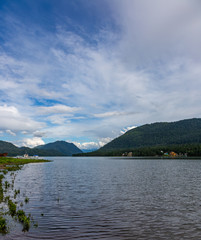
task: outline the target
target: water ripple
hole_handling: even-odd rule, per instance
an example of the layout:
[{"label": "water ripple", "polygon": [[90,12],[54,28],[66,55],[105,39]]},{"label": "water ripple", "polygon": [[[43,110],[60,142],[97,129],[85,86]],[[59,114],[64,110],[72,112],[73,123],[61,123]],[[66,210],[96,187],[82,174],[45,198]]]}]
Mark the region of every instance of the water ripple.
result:
[{"label": "water ripple", "polygon": [[6,240],[43,239],[54,239],[58,240],[75,239],[129,239],[148,240],[167,239],[201,239],[201,205],[200,201],[201,197],[201,161],[171,160],[164,161],[156,160],[131,160],[108,158],[54,158],[54,162],[41,164],[30,164],[25,166],[24,170],[20,171],[16,177],[15,188],[22,190],[17,199],[20,203],[26,195],[30,199],[29,203],[24,205],[25,212],[32,214],[39,227],[30,229],[29,233],[22,233],[19,226],[12,229],[10,233],[2,238]]}]

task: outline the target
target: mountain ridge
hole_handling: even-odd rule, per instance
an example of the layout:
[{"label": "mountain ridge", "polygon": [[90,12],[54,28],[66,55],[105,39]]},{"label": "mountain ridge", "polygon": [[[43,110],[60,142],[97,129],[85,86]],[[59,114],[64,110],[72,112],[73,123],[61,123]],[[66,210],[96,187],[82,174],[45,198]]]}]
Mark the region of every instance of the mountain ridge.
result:
[{"label": "mountain ridge", "polygon": [[[170,122],[159,122],[148,124],[143,125],[135,128],[128,131],[122,135],[114,139],[96,151],[91,153],[87,153],[87,155],[95,155],[99,156],[112,155],[120,155],[124,153],[124,151],[130,151],[137,152],[138,155],[145,154],[145,148],[147,153],[156,154],[160,154],[159,151],[166,151],[166,149],[171,149],[176,151],[186,152],[191,151],[187,148],[193,148],[191,149],[199,148],[200,154],[201,156],[201,118],[193,118],[191,119],[186,119],[178,121]],[[193,154],[197,155],[199,151],[196,150],[197,152]],[[178,145],[180,147],[178,150]]]},{"label": "mountain ridge", "polygon": [[[70,143],[63,141],[57,141],[55,142],[42,145],[33,148],[25,147],[18,147],[13,144],[12,143],[0,140],[0,152],[7,152],[9,156],[14,156],[27,154],[31,156],[31,155],[48,156],[71,156],[74,154],[82,153],[82,151],[72,143]],[[62,148],[61,146],[62,144]]]},{"label": "mountain ridge", "polygon": [[49,150],[53,150],[58,151],[66,155],[67,156],[72,156],[74,154],[78,153],[82,153],[82,151],[76,146],[74,145],[76,144],[65,142],[67,141],[56,141],[52,143],[48,143],[44,145],[40,145],[34,148],[35,149]]},{"label": "mountain ridge", "polygon": [[197,118],[188,119],[172,122],[159,122],[148,124],[143,125],[135,128],[128,131],[124,134],[102,147],[100,150],[112,148],[114,145],[115,149],[117,143],[120,149],[121,148],[152,146],[167,144],[176,144],[197,143],[201,143],[201,119]]}]

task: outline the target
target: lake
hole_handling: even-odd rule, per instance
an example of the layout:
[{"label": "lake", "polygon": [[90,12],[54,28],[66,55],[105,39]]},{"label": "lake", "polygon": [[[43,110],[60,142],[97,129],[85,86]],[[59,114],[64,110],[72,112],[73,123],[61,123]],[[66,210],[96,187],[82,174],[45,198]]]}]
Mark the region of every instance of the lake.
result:
[{"label": "lake", "polygon": [[35,164],[29,164],[23,167],[23,169],[17,173],[15,181],[15,189],[20,189],[20,194],[16,200],[20,203],[26,195],[30,200],[23,208],[27,214],[31,213],[35,221],[38,221],[38,228],[31,227],[30,231],[25,233],[21,232],[22,226],[14,222],[11,223],[11,229],[10,233],[0,238],[8,240],[47,239],[65,240],[68,239],[114,239],[116,240],[121,239],[125,240],[130,239],[144,240],[157,239],[201,239],[201,160],[147,160],[120,158],[96,157],[57,157],[53,158],[45,158],[54,162]]}]

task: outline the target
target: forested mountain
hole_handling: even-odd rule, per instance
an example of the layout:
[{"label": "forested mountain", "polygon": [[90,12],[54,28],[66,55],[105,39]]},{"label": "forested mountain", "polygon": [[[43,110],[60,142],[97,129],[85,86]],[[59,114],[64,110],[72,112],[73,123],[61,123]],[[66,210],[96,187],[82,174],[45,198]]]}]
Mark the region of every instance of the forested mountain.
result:
[{"label": "forested mountain", "polygon": [[61,153],[66,156],[72,156],[72,154],[81,153],[82,153],[82,151],[72,143],[70,143],[63,141],[56,141],[56,142],[38,146],[35,148],[33,149],[39,150],[37,149],[49,151],[50,150],[52,151],[53,150]]},{"label": "forested mountain", "polygon": [[[175,122],[161,122],[149,124],[144,125],[130,130],[121,136],[113,140],[98,150],[88,155],[121,155],[125,151],[134,151],[138,155],[154,154],[158,154],[160,150],[166,151],[166,149],[172,151],[176,148],[177,151],[188,152],[199,148],[200,155],[201,153],[201,119],[195,118],[193,119],[183,120]],[[197,155],[198,153],[194,154]]]},{"label": "forested mountain", "polygon": [[12,144],[4,141],[0,141],[0,153],[7,152],[11,156],[22,155],[26,153],[30,155],[49,156],[70,156],[75,154],[86,155],[113,155],[111,156],[121,155],[125,152],[132,151],[136,156],[159,155],[163,152],[168,151],[174,151],[183,153],[187,153],[192,156],[201,156],[201,119],[195,118],[193,119],[183,120],[175,122],[163,122],[148,124],[130,130],[121,136],[115,139],[98,150],[90,153],[83,154],[81,150],[72,143],[68,143],[64,141],[57,141],[53,143],[50,143],[33,148],[23,147],[19,148]]},{"label": "forested mountain", "polygon": [[175,122],[169,122],[171,123],[166,122],[147,124],[130,130],[121,136],[115,139],[101,148],[100,150],[104,150],[121,148],[132,148],[148,146],[165,145],[174,144],[201,143],[201,119],[190,119],[186,120],[183,120]]},{"label": "forested mountain", "polygon": [[21,149],[17,147],[11,143],[4,141],[0,141],[0,153],[11,153],[10,157],[11,156],[14,156],[19,155],[20,150]]},{"label": "forested mountain", "polygon": [[46,156],[70,156],[73,154],[80,153],[83,152],[72,143],[68,143],[64,141],[58,141],[54,143],[51,143],[39,146],[34,148],[22,147],[17,147],[13,144],[8,142],[2,141],[0,141],[0,153],[4,153],[4,152],[8,153],[9,156],[14,156],[27,154],[31,156],[33,155]]}]

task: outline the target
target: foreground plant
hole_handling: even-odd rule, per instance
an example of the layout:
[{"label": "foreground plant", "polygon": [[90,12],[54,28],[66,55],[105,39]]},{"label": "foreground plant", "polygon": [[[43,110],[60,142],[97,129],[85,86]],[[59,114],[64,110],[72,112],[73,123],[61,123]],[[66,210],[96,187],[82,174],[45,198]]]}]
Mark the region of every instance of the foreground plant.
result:
[{"label": "foreground plant", "polygon": [[12,217],[16,215],[16,208],[17,208],[16,204],[11,201],[13,200],[8,200],[8,202],[9,212]]},{"label": "foreground plant", "polygon": [[0,233],[5,234],[8,232],[7,224],[6,219],[1,216],[0,217]]},{"label": "foreground plant", "polygon": [[[31,223],[31,215],[27,216],[23,210],[18,210],[17,212],[17,205],[16,201],[15,204],[11,199],[13,198],[16,199],[17,195],[20,194],[20,189],[16,190],[14,190],[14,194],[12,198],[9,194],[9,196],[4,196],[4,192],[9,192],[5,191],[9,188],[14,189],[14,183],[16,175],[14,171],[20,170],[24,164],[32,163],[47,162],[51,162],[47,160],[36,159],[38,160],[32,159],[19,159],[6,157],[2,157],[1,159],[0,157],[0,173],[4,174],[0,174],[0,203],[3,202],[7,203],[9,211],[5,214],[8,214],[16,220],[23,224],[23,228],[22,231],[29,231],[29,230]],[[0,234],[4,234],[8,233],[7,221],[2,215],[6,213],[1,212],[4,209],[0,209]],[[12,183],[12,184],[7,181],[3,182],[4,175],[8,173],[8,171],[11,171],[10,176],[13,176]],[[29,203],[29,199],[27,196],[24,201],[25,203]],[[38,227],[38,223],[34,223],[34,227]],[[21,202],[20,206],[22,207],[23,203]]]},{"label": "foreground plant", "polygon": [[3,192],[2,180],[4,177],[1,173],[0,178],[0,202],[4,201],[3,200],[4,195]]},{"label": "foreground plant", "polygon": [[19,222],[21,222],[23,225],[23,231],[28,231],[30,227],[30,218],[26,216],[25,212],[22,210],[18,210],[16,214],[18,218]]}]

